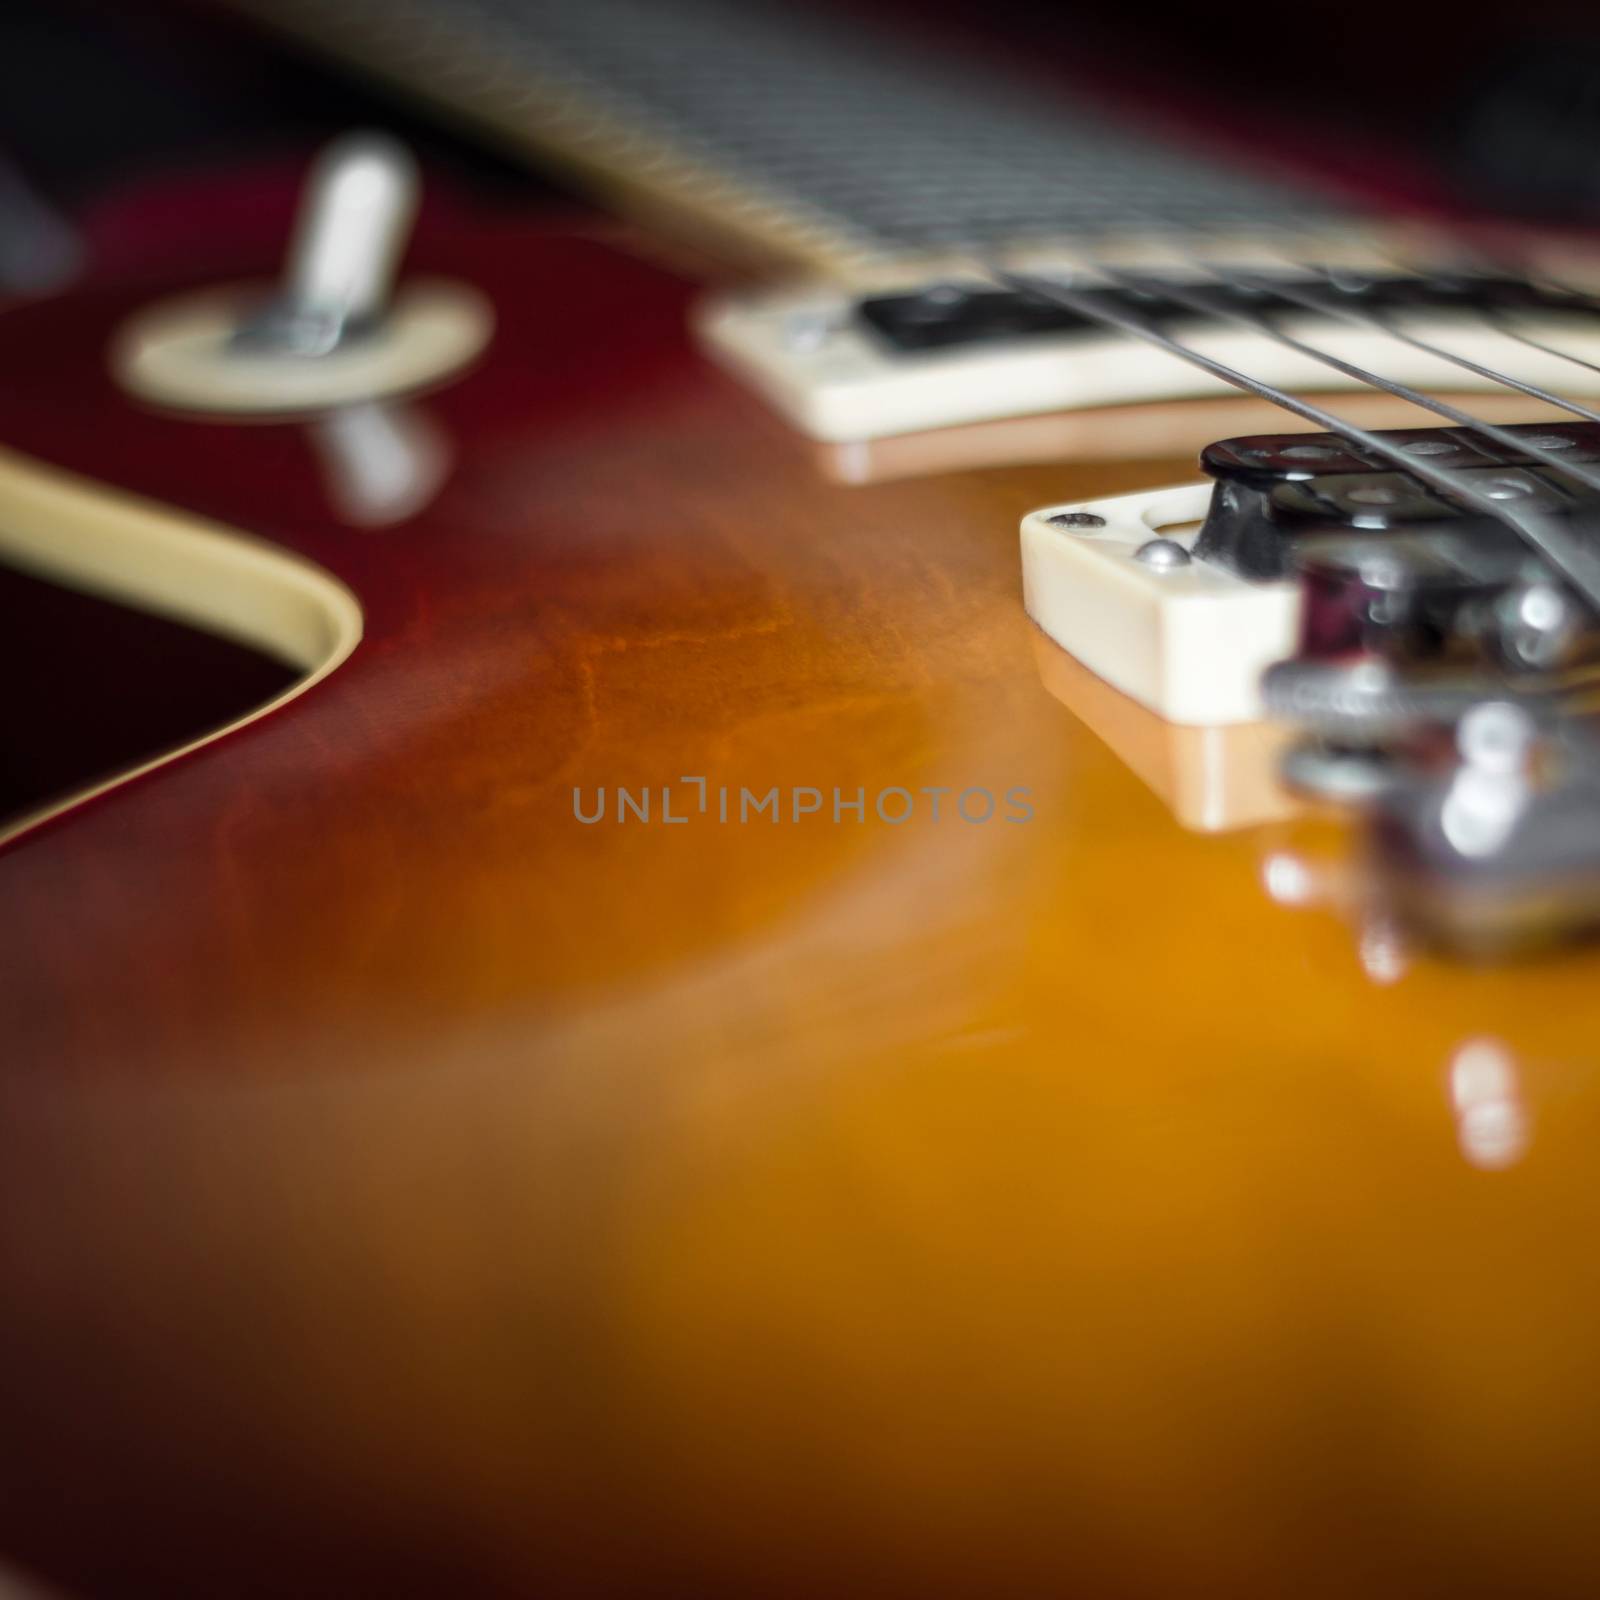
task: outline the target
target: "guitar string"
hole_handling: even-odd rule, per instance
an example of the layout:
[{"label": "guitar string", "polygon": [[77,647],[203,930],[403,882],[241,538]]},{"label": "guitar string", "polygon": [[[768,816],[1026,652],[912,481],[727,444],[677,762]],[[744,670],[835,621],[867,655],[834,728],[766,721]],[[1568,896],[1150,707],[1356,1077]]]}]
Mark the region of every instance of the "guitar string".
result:
[{"label": "guitar string", "polygon": [[[1571,305],[1546,309],[1600,313],[1600,299],[1594,291],[1584,289],[1543,272],[1521,274],[1518,263],[1457,240],[1453,242],[1475,262],[1468,279],[1507,275],[1508,269],[1530,285],[1554,291],[1566,297]],[[1514,321],[1514,309],[1491,305],[1479,309],[1478,315],[1504,338],[1591,372],[1600,373],[1600,364],[1538,338]],[[1392,247],[1372,242],[1375,253],[1411,277],[1426,277]],[[1332,268],[1299,263],[1289,256],[1287,264],[1315,272],[1336,291],[1340,291],[1339,274]]]},{"label": "guitar string", "polygon": [[[1522,274],[1518,263],[1457,240],[1451,242],[1472,260],[1465,281],[1515,276],[1527,284],[1563,295],[1570,304],[1538,308],[1545,310],[1600,314],[1600,295],[1544,273]],[[1591,372],[1600,373],[1600,364],[1537,338],[1513,320],[1515,309],[1491,304],[1473,308],[1480,319],[1506,339]],[[1320,278],[1343,302],[1351,278],[1370,280],[1379,275],[1366,268],[1343,269],[1298,259],[1291,253],[1278,258],[1288,268]],[[1592,415],[1570,400],[1525,386],[1507,374],[1481,367],[1480,374],[1575,414]],[[1394,248],[1375,239],[1366,241],[1373,254],[1392,265],[1404,275],[1422,281],[1442,274],[1422,271]],[[1466,366],[1466,361],[1441,348],[1429,352]],[[1199,260],[1190,252],[1184,252],[1192,262]],[[1391,325],[1386,330],[1402,337]],[[1285,286],[1273,283],[1282,293]]]},{"label": "guitar string", "polygon": [[[1490,496],[1473,481],[1409,451],[1376,432],[1221,361],[1168,334],[1150,320],[1052,279],[1016,272],[999,262],[979,257],[989,278],[1016,292],[1035,294],[1098,325],[1122,332],[1161,349],[1236,388],[1267,401],[1351,443],[1370,458],[1387,461],[1406,474],[1426,482],[1448,500],[1502,521],[1556,569],[1563,573],[1590,605],[1600,611],[1600,556],[1558,520]],[[1396,389],[1351,364],[1345,364],[1357,380],[1393,394]],[[1465,425],[1476,429],[1489,426],[1473,418]],[[1173,286],[1163,281],[1164,293]]]},{"label": "guitar string", "polygon": [[[1590,470],[1525,436],[1519,436],[1452,403],[1444,401],[1315,346],[1280,329],[1266,313],[1244,311],[1201,288],[1161,282],[1161,292],[1195,310],[1264,334],[1275,342],[1372,387],[1383,390],[1487,438],[1505,450],[1528,456],[1593,490],[1600,491],[1600,471]],[[1151,282],[1112,267],[1106,275],[1130,288],[1151,292]],[[1357,324],[1410,343],[1376,318],[1351,314]],[[1473,370],[1510,388],[1522,388],[1515,380],[1473,363]],[[1592,421],[1600,422],[1600,414],[1569,407]],[[1245,279],[1224,277],[1222,282],[1249,285]]]},{"label": "guitar string", "polygon": [[[1216,263],[1197,254],[1193,246],[1149,213],[1142,213],[1147,224],[1190,268],[1219,279],[1226,286],[1230,281]],[[1303,261],[1295,251],[1274,251],[1280,265],[1300,274],[1324,278],[1337,294],[1347,292],[1338,269]],[[1420,279],[1422,275],[1411,261],[1407,261],[1390,246],[1379,245],[1368,239],[1368,245],[1407,277]],[[1494,465],[1507,466],[1507,457],[1494,451],[1493,442],[1469,431],[1463,442]],[[1374,381],[1374,374],[1359,374],[1357,381],[1372,389],[1382,389],[1382,383]],[[1518,440],[1516,454],[1523,454],[1522,440]],[[1351,275],[1346,271],[1346,283]]]},{"label": "guitar string", "polygon": [[[1568,529],[1541,513],[1512,506],[1434,463],[1425,465],[1368,430],[1360,429],[1320,407],[1311,407],[1269,384],[1249,390],[1312,421],[1325,417],[1340,425],[1329,430],[1430,484],[1459,503],[1464,502],[1508,525],[1568,577],[1592,604],[1600,604],[1594,581],[1600,562]],[[1600,480],[1525,438],[1513,435],[1464,410],[1442,403],[1283,333],[1270,321],[1186,292],[1171,280],[1161,279],[1159,291],[1211,316],[1233,321],[1335,369],[1368,387],[1384,391],[1446,417],[1469,431],[1466,441],[1481,454],[1487,454],[1478,440],[1484,437],[1521,456],[1531,456],[1587,487],[1600,486]],[[1183,245],[1172,232],[1155,225],[1187,263],[1234,287],[1236,281]],[[1515,380],[1493,369],[1480,368],[1486,379],[1515,389]],[[1170,352],[1192,361],[1199,353],[1175,340],[1167,341]],[[1103,276],[1118,277],[1118,270],[1091,259],[1091,267]],[[1152,285],[1123,272],[1120,281],[1148,290]],[[1560,291],[1591,304],[1595,303],[1564,284],[1556,285]],[[1395,332],[1374,318],[1367,324],[1390,336]],[[1094,307],[1079,298],[1080,312],[1092,315]],[[1213,374],[1231,382],[1218,363],[1212,366]],[[1300,271],[1308,270],[1304,263],[1291,259],[1287,264]],[[1131,319],[1122,331],[1135,331]],[[1143,319],[1147,335],[1154,325]]]},{"label": "guitar string", "polygon": [[[1230,384],[1291,412],[1344,439],[1367,458],[1385,461],[1449,499],[1502,522],[1573,583],[1590,605],[1600,612],[1600,554],[1544,510],[1513,504],[1508,497],[1491,495],[1468,477],[1417,456],[1369,429],[1219,361],[1162,331],[1151,319],[1110,307],[1068,285],[1015,273],[957,234],[946,240],[998,282],[1039,293],[1095,323],[1144,340]],[[1369,389],[1385,392],[1443,417],[1468,431],[1464,440],[1482,456],[1485,440],[1524,458],[1539,460],[1560,475],[1591,486],[1574,464],[1463,409],[1444,403],[1286,334],[1266,317],[1254,317],[1162,278],[1160,292],[1205,314],[1244,326],[1304,356],[1340,372]],[[1148,228],[1205,271],[1219,276],[1213,263],[1199,262],[1180,234],[1135,204],[1128,220]],[[1090,270],[1115,281],[1117,270],[1090,255]],[[1510,389],[1505,375],[1483,367],[1481,375]],[[1572,498],[1559,481],[1540,480]]]},{"label": "guitar string", "polygon": [[[1245,287],[1274,293],[1317,314],[1374,331],[1554,407],[1600,424],[1599,412],[1410,335],[1368,308],[1364,313],[1350,308],[1335,270],[1301,261],[1292,253],[1280,256],[1281,263],[1297,273],[1324,277],[1339,298],[1332,302],[1303,294],[1292,285],[1256,274],[1227,272],[1168,231],[1166,244],[1190,267],[1215,278],[1224,288]],[[1600,473],[1590,473],[1525,436],[1512,435],[1465,410],[1431,398],[1408,386],[1399,384],[1285,335],[1263,313],[1252,317],[1232,304],[1219,307],[1212,303],[1200,309],[1254,329],[1370,387],[1380,388],[1472,431],[1467,444],[1487,456],[1478,439],[1485,436],[1516,455],[1528,456],[1592,489],[1600,490]],[[1137,290],[1154,291],[1182,300],[1180,287],[1165,280],[1143,282],[1096,262],[1098,269]],[[1600,311],[1600,303],[1563,283],[1550,280],[1552,286],[1592,310]],[[1379,252],[1414,278],[1422,276],[1388,248]]]},{"label": "guitar string", "polygon": [[[1478,316],[1501,336],[1523,346],[1590,372],[1600,373],[1600,363],[1534,336],[1515,321],[1515,309],[1491,304],[1477,309]],[[1540,308],[1552,311],[1600,314],[1600,297],[1552,278],[1541,276],[1526,278],[1527,283],[1555,290],[1568,298],[1569,305]],[[1492,258],[1479,257],[1486,264],[1475,276],[1504,275],[1505,264]],[[1314,271],[1337,292],[1341,287],[1334,272],[1326,267],[1312,267]],[[1403,261],[1391,251],[1383,250],[1382,254],[1412,276],[1420,276],[1410,264]],[[1582,412],[1568,400],[1552,395],[1549,401],[1565,409]],[[1491,368],[1485,375],[1521,388],[1509,375],[1494,373]],[[1536,398],[1543,398],[1534,390],[1524,390]]]},{"label": "guitar string", "polygon": [[1262,290],[1267,290],[1319,314],[1363,328],[1374,328],[1401,343],[1556,408],[1565,410],[1587,421],[1600,423],[1600,411],[1488,366],[1412,334],[1395,324],[1393,317],[1379,309],[1357,310],[1342,295],[1326,296],[1306,291],[1295,284],[1281,284],[1249,274],[1238,274],[1237,281]]},{"label": "guitar string", "polygon": [[1600,363],[1584,358],[1534,337],[1512,323],[1509,312],[1490,310],[1484,316],[1501,334],[1531,348],[1574,364],[1589,371],[1600,373]]},{"label": "guitar string", "polygon": [[[1012,291],[1034,294],[1099,325],[1114,328],[1163,349],[1238,388],[1311,421],[1405,470],[1414,469],[1443,490],[1467,495],[1476,501],[1485,498],[1469,480],[1458,480],[1453,472],[1419,459],[1374,432],[1205,354],[1168,334],[1147,318],[1102,302],[1057,280],[1015,272],[993,261],[985,266],[990,276]],[[1497,513],[1505,509],[1496,502],[1491,505]],[[1363,378],[1368,387],[1382,387]],[[1163,281],[1163,293],[1173,287]]]}]

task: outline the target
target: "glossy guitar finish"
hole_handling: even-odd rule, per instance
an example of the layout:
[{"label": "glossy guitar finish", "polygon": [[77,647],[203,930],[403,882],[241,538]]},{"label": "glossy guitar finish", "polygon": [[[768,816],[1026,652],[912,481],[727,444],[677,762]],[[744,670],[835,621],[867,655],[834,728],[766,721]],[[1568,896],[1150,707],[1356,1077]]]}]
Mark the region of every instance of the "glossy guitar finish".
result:
[{"label": "glossy guitar finish", "polygon": [[[38,306],[0,321],[0,441],[49,462],[263,535],[327,568],[362,600],[366,640],[340,672],[280,713],[37,832],[0,857],[1,1535],[16,1559],[87,1594],[1586,1594],[1600,1566],[1592,1493],[1600,1455],[1595,955],[1482,971],[1406,955],[1339,884],[1347,836],[1312,817],[1217,836],[1188,832],[1067,706],[1020,606],[1016,526],[1027,509],[1187,479],[1191,463],[1010,467],[849,488],[823,480],[806,447],[689,348],[686,283],[596,241],[501,226],[433,242],[418,265],[476,283],[495,301],[500,333],[479,369],[418,405],[455,442],[456,472],[425,513],[387,531],[340,524],[303,428],[192,423],[134,409],[105,376],[106,340],[143,291]],[[1028,791],[1030,822],[941,820],[879,821],[870,796],[928,786]],[[827,795],[822,814],[719,823],[720,785]],[[652,788],[652,821],[579,822],[573,803]],[[833,822],[830,792],[861,787],[867,815]],[[1291,907],[1323,873],[1339,906]]]}]

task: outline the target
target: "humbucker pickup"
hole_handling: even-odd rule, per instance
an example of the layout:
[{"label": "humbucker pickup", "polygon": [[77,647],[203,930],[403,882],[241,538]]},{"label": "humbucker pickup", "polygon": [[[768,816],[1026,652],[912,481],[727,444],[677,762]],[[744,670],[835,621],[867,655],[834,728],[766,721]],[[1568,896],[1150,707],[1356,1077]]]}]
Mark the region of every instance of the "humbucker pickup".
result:
[{"label": "humbucker pickup", "polygon": [[1046,631],[1106,678],[1170,719],[1207,725],[1248,720],[1261,714],[1260,675],[1275,662],[1374,656],[1404,671],[1449,665],[1491,689],[1507,674],[1555,677],[1600,660],[1600,620],[1588,602],[1493,506],[1510,501],[1600,543],[1600,495],[1544,458],[1581,468],[1600,461],[1600,425],[1535,424],[1499,431],[1527,444],[1527,452],[1501,447],[1465,429],[1415,429],[1368,436],[1394,451],[1449,467],[1449,481],[1475,492],[1467,504],[1328,433],[1233,438],[1208,447],[1201,460],[1214,485],[1036,511],[1023,524],[1024,578],[1030,612]]},{"label": "humbucker pickup", "polygon": [[[1511,503],[1587,546],[1600,544],[1600,425],[1580,421],[1494,429],[1418,429],[1361,435],[1281,434],[1229,439],[1207,447],[1201,461],[1213,484],[1036,511],[1021,527],[1027,610],[1044,631],[1101,676],[1172,721],[1212,726],[1269,717],[1295,730],[1280,759],[1287,784],[1300,795],[1359,805],[1373,820],[1384,895],[1406,928],[1449,947],[1496,954],[1600,924],[1600,619],[1589,599],[1528,536],[1529,518],[1496,517],[1494,507]],[[1395,456],[1433,464],[1430,481],[1406,472]]]},{"label": "humbucker pickup", "polygon": [[[1230,439],[1206,447],[1200,465],[1219,485],[1193,554],[1251,579],[1266,580],[1287,576],[1308,544],[1322,551],[1333,537],[1381,534],[1392,565],[1415,551],[1424,574],[1427,550],[1460,552],[1463,570],[1482,584],[1535,558],[1512,528],[1487,511],[1475,512],[1391,462],[1371,460],[1336,435],[1287,434]],[[1512,504],[1556,516],[1591,516],[1597,509],[1595,496],[1565,476],[1562,469],[1600,464],[1600,424],[1574,423],[1509,426],[1497,431],[1526,442],[1528,451],[1511,450],[1460,428],[1385,431],[1380,437],[1404,454],[1448,472],[1457,483],[1480,492],[1488,503]]]},{"label": "humbucker pickup", "polygon": [[[701,306],[696,322],[705,345],[811,437],[839,445],[917,434],[968,424],[1236,394],[1245,387],[1260,395],[1356,392],[1368,403],[1394,385],[1442,396],[1494,393],[1504,408],[1508,383],[1534,398],[1544,392],[1600,397],[1600,300],[1584,290],[1489,275],[1411,275],[1389,270],[1289,270],[1263,262],[1246,276],[1112,271],[1080,273],[1066,259],[1031,269],[1026,279],[957,277],[862,294],[833,283],[806,282],[725,292]],[[1129,415],[1117,453],[1136,454],[1155,438]],[[1404,407],[1365,414],[1375,423],[1404,421]]]}]

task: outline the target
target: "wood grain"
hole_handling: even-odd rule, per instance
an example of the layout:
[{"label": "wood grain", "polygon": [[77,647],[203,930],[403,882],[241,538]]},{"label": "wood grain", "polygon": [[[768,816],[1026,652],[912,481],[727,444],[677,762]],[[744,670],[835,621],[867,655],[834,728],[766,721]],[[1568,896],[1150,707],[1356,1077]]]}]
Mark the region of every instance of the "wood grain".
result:
[{"label": "wood grain", "polygon": [[[425,266],[475,279],[497,301],[501,337],[474,375],[422,401],[461,451],[456,476],[421,518],[383,533],[339,527],[299,430],[203,426],[132,409],[101,376],[101,349],[132,293],[41,306],[0,320],[0,441],[283,542],[350,583],[367,610],[367,640],[342,671],[282,713],[36,834],[0,858],[0,1413],[0,1535],[16,1559],[85,1594],[1587,1594],[1600,1567],[1592,1505],[1600,1433],[1595,956],[1484,971],[1399,956],[1381,929],[1352,927],[1351,839],[1317,816],[1219,836],[1189,833],[1044,683],[1018,596],[1016,521],[1031,505],[1182,479],[1186,463],[1012,467],[845,488],[682,339],[687,286],[595,243],[504,230],[436,245]],[[1032,822],[578,824],[572,789],[671,784],[687,773],[734,785],[1026,787]],[[1499,1171],[1473,1164],[1451,1106],[1451,1060],[1485,1038],[1509,1061],[1526,1149]],[[1285,907],[1263,887],[1327,873],[1330,906]]]}]

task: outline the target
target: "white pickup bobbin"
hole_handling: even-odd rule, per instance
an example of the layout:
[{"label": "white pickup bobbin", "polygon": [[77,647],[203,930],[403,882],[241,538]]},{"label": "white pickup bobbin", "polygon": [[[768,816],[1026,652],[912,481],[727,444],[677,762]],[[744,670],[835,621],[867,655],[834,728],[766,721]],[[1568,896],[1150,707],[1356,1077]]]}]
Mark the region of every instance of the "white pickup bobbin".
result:
[{"label": "white pickup bobbin", "polygon": [[133,316],[118,332],[111,353],[112,370],[125,388],[141,398],[183,410],[245,415],[288,415],[381,399],[437,383],[460,369],[485,347],[494,319],[486,299],[470,286],[439,280],[414,280],[390,294],[416,211],[418,179],[411,156],[391,139],[359,133],[337,141],[320,156],[308,181],[284,278],[276,290],[261,284],[232,285],[165,299]]},{"label": "white pickup bobbin", "polygon": [[1026,611],[1049,636],[1101,678],[1173,723],[1208,726],[1250,722],[1264,715],[1259,685],[1264,669],[1297,649],[1302,603],[1298,582],[1251,582],[1191,554],[1198,522],[1206,515],[1213,487],[1206,483],[1033,511],[1020,524]]}]

